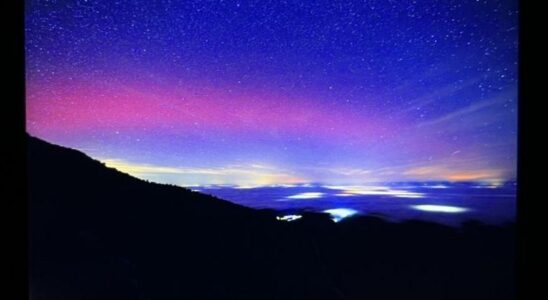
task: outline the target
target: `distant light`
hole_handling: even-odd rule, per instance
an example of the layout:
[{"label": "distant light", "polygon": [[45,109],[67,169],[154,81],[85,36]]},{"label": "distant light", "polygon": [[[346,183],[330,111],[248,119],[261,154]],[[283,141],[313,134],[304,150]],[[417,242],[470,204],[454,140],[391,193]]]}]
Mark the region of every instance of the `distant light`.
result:
[{"label": "distant light", "polygon": [[302,216],[300,215],[288,215],[284,216],[277,216],[276,219],[282,221],[286,221],[288,222],[296,220],[302,218]]},{"label": "distant light", "polygon": [[452,213],[460,213],[468,211],[468,209],[466,208],[452,206],[434,205],[412,205],[411,207],[417,210],[425,211],[430,212]]},{"label": "distant light", "polygon": [[335,209],[330,209],[322,211],[331,215],[334,222],[338,222],[343,219],[356,214],[359,212],[353,209],[343,208],[337,208]]},{"label": "distant light", "polygon": [[399,191],[393,190],[395,191],[391,191],[391,193],[387,193],[387,195],[390,195],[395,197],[404,198],[424,198],[424,194],[420,193],[403,191]]},{"label": "distant light", "polygon": [[269,187],[273,187],[286,188],[290,188],[297,187],[297,185],[293,184],[272,184],[274,185],[270,185]]},{"label": "distant light", "polygon": [[397,189],[392,189],[386,186],[322,186],[328,189],[342,190],[344,192],[336,196],[349,195],[370,195],[389,196],[403,198],[423,198],[425,193],[421,193]]},{"label": "distant light", "polygon": [[490,184],[486,184],[474,186],[474,188],[483,188],[496,189],[502,187],[502,184],[498,183],[492,183]]},{"label": "distant light", "polygon": [[435,189],[446,189],[450,187],[446,185],[433,185],[431,186],[427,186],[428,188]]},{"label": "distant light", "polygon": [[308,199],[319,198],[323,197],[324,193],[318,192],[307,192],[305,193],[301,193],[290,196],[289,196],[286,198],[293,199]]},{"label": "distant light", "polygon": [[236,189],[251,189],[263,187],[264,186],[258,185],[240,185],[233,187]]}]

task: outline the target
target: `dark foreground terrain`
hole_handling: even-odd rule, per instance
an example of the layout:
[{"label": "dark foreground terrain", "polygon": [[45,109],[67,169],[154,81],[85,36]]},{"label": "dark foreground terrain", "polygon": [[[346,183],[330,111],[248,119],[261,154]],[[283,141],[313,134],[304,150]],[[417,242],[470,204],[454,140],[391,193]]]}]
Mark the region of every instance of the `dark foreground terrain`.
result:
[{"label": "dark foreground terrain", "polygon": [[397,224],[370,217],[350,218],[334,224],[327,215],[309,214],[294,222],[277,222],[275,212],[250,209],[178,187],[146,182],[109,168],[79,152],[28,137],[30,283],[30,299],[197,299],[446,299],[514,299],[514,225],[499,228],[471,222],[459,229],[424,222],[412,221]]}]

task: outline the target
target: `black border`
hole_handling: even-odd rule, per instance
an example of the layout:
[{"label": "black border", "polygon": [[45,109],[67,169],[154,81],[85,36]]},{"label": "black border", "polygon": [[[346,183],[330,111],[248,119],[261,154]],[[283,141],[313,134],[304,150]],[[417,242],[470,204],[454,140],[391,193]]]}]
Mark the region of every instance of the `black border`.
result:
[{"label": "black border", "polygon": [[[519,72],[518,87],[518,157],[517,175],[518,179],[517,194],[517,214],[516,223],[517,227],[516,244],[516,269],[517,299],[527,299],[527,295],[532,294],[531,289],[534,285],[531,270],[533,266],[533,260],[530,256],[531,252],[533,212],[531,205],[536,197],[532,191],[533,187],[539,187],[541,183],[531,172],[532,155],[534,136],[532,121],[533,110],[531,106],[533,95],[531,91],[531,63],[535,61],[532,56],[533,52],[533,47],[530,43],[533,37],[532,31],[536,28],[531,24],[531,11],[529,1],[523,0],[519,2],[519,53],[518,68]],[[539,202],[544,199],[535,199]]]},{"label": "black border", "polygon": [[1,9],[3,13],[2,22],[3,38],[8,43],[2,43],[2,47],[5,52],[4,58],[3,94],[2,104],[8,107],[2,110],[3,132],[8,134],[3,135],[2,151],[5,151],[2,160],[5,165],[2,169],[5,186],[2,202],[7,204],[3,215],[8,222],[4,228],[8,231],[9,240],[2,239],[3,245],[8,248],[9,254],[4,254],[8,267],[8,282],[2,292],[6,294],[5,299],[29,299],[28,276],[27,202],[26,173],[25,95],[24,16],[24,0],[16,1],[3,1]]}]

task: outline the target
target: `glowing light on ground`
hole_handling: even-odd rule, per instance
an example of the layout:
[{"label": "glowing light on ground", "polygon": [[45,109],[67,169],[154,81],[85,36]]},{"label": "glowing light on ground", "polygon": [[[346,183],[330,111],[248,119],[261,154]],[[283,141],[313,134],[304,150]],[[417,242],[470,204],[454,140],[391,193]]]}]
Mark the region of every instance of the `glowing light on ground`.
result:
[{"label": "glowing light on ground", "polygon": [[299,185],[293,184],[275,184],[267,186],[269,187],[273,187],[288,188],[296,187]]},{"label": "glowing light on ground", "polygon": [[490,183],[486,183],[479,185],[474,186],[474,188],[487,188],[494,189],[499,188],[503,186],[503,182],[488,182]]},{"label": "glowing light on ground", "polygon": [[236,189],[251,189],[263,187],[264,186],[258,185],[240,185],[233,187]]},{"label": "glowing light on ground", "polygon": [[433,186],[428,186],[428,188],[435,189],[446,189],[450,187],[446,185],[431,185]]},{"label": "glowing light on ground", "polygon": [[324,193],[318,192],[304,192],[306,193],[301,193],[293,195],[286,197],[289,199],[308,199],[319,198],[323,197]]},{"label": "glowing light on ground", "polygon": [[421,193],[403,190],[392,189],[388,187],[382,186],[324,186],[324,188],[339,190],[341,190],[344,192],[336,196],[365,195],[376,195],[396,197],[403,198],[423,198],[425,194]]},{"label": "glowing light on ground", "polygon": [[461,207],[450,206],[438,205],[413,205],[411,206],[413,209],[430,212],[451,213],[462,213],[468,211],[469,209]]},{"label": "glowing light on ground", "polygon": [[302,218],[302,216],[300,215],[288,215],[284,216],[277,216],[276,219],[282,221],[286,221],[288,222],[296,220]]},{"label": "glowing light on ground", "polygon": [[331,215],[334,222],[338,222],[343,219],[349,217],[358,213],[359,212],[353,209],[343,208],[338,208],[334,209],[330,209],[322,211]]}]

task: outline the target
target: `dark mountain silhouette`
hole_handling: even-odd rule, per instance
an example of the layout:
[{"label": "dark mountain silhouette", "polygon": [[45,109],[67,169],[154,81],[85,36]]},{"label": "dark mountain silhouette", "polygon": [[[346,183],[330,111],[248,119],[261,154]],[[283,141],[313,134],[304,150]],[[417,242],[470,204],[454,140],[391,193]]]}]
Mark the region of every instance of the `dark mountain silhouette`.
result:
[{"label": "dark mountain silhouette", "polygon": [[80,152],[47,143],[28,136],[29,235],[30,294],[33,299],[251,299],[495,299],[514,299],[514,226],[494,227],[471,222],[459,229],[424,222],[412,221],[396,224],[372,217],[356,217],[334,224],[327,215],[309,213],[299,220],[289,223],[276,221],[274,211],[250,209],[179,187],[146,182],[105,166]]}]

